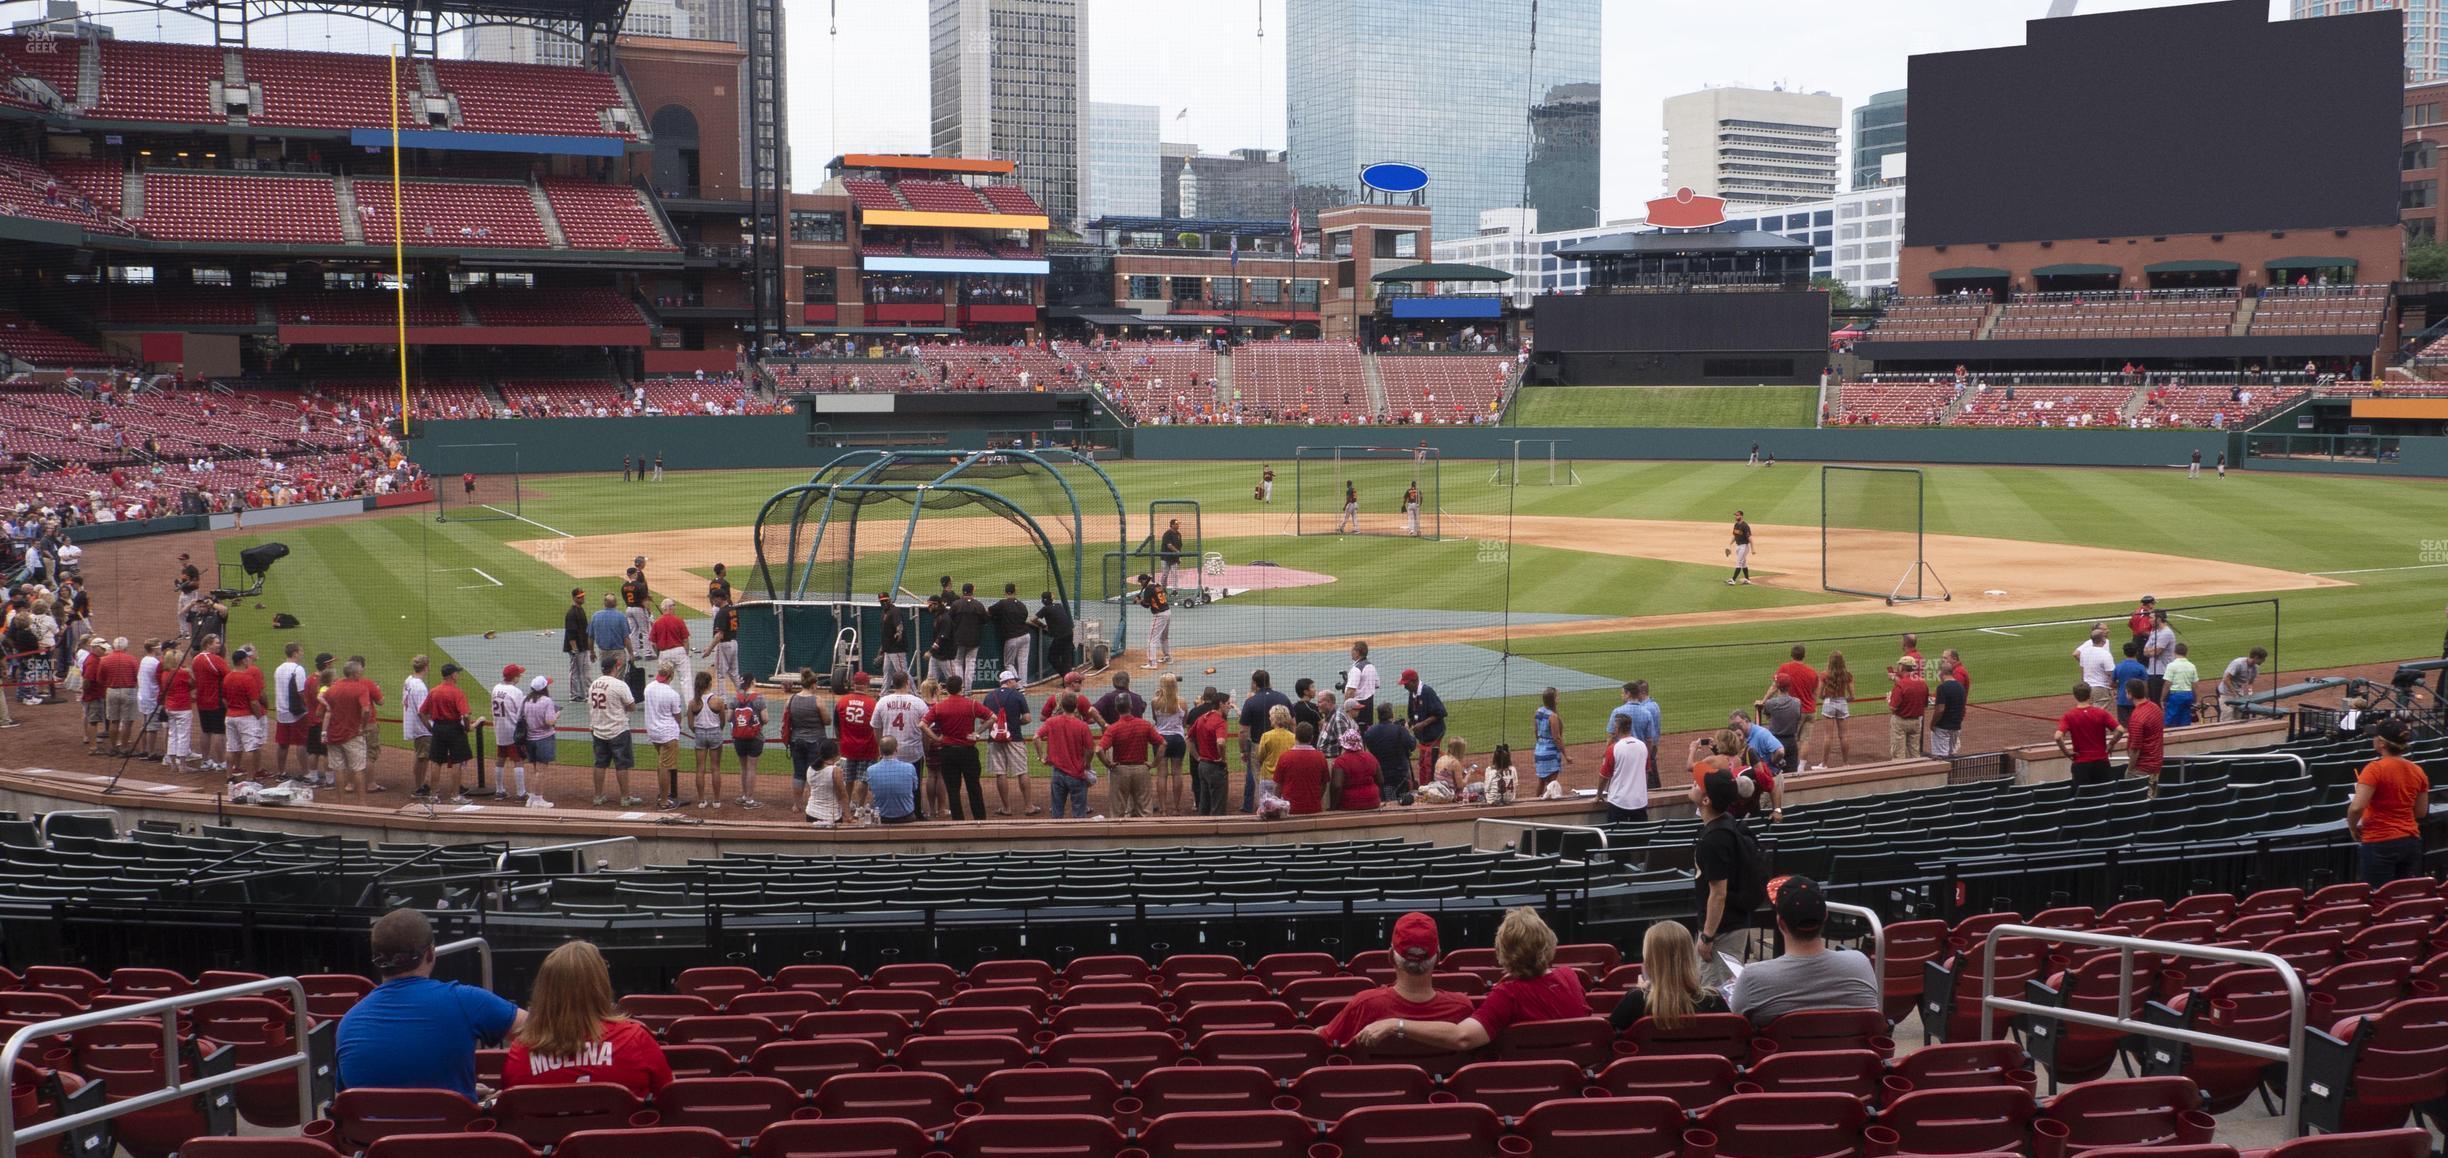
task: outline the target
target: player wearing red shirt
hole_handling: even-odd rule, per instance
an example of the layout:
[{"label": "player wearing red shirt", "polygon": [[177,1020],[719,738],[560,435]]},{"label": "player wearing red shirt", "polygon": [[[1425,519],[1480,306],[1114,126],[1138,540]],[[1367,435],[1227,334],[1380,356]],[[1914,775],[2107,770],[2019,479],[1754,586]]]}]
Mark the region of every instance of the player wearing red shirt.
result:
[{"label": "player wearing red shirt", "polygon": [[2076,705],[2060,718],[2054,742],[2071,763],[2072,780],[2077,784],[2108,783],[2120,777],[2109,761],[2109,753],[2123,733],[2114,716],[2090,702],[2091,690],[2087,684],[2076,684],[2072,692]]}]

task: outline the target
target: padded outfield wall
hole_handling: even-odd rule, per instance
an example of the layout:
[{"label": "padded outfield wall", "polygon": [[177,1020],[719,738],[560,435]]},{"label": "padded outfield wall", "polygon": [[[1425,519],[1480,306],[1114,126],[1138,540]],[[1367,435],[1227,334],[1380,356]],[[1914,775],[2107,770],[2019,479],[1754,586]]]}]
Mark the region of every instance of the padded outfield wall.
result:
[{"label": "padded outfield wall", "polygon": [[[2242,465],[2242,432],[2025,429],[1722,428],[1692,429],[1521,427],[1411,428],[1155,427],[1120,432],[1125,457],[1158,460],[1256,460],[1287,458],[1293,445],[1332,442],[1408,446],[1424,439],[1447,459],[1509,458],[1514,439],[1569,439],[1570,456],[1578,460],[1740,461],[1754,444],[1786,461],[2103,466],[2171,465],[2185,461],[2197,447],[2208,461],[2224,448],[2232,464]],[[493,469],[484,451],[457,451],[459,445],[516,443],[523,474],[617,470],[623,455],[662,455],[673,470],[815,467],[839,454],[833,443],[862,446],[858,431],[829,431],[825,447],[811,446],[805,419],[797,415],[652,419],[608,418],[434,421],[420,427],[412,444],[413,458],[438,477]],[[2393,465],[2299,462],[2252,464],[2293,470],[2448,478],[2448,438],[2406,437]],[[983,447],[985,430],[948,432],[944,453]]]}]

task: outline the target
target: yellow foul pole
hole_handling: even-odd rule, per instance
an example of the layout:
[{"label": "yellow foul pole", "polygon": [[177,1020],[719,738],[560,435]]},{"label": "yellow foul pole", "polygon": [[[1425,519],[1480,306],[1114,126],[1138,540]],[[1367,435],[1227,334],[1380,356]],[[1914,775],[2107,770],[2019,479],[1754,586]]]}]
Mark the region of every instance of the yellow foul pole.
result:
[{"label": "yellow foul pole", "polygon": [[409,435],[412,409],[409,392],[407,320],[406,295],[408,291],[404,263],[404,225],[402,209],[401,173],[399,57],[398,45],[392,45],[389,57],[389,101],[391,116],[391,207],[394,237],[395,288],[401,410],[401,429],[403,437]]}]

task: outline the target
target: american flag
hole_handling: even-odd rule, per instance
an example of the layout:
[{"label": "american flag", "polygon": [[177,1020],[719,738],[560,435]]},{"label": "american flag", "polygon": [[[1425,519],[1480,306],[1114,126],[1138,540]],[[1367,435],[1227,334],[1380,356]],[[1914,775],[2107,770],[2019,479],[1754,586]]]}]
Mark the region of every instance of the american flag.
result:
[{"label": "american flag", "polygon": [[1296,204],[1291,208],[1289,216],[1291,249],[1294,256],[1299,256],[1304,247],[1304,236],[1300,212]]}]

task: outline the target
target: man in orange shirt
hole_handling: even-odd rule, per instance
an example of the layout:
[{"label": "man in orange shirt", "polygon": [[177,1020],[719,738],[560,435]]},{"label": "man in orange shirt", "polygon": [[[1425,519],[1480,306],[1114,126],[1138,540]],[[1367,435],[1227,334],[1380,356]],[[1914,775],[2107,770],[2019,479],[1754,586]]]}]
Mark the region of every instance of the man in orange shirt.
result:
[{"label": "man in orange shirt", "polygon": [[2375,888],[2394,880],[2418,876],[2422,873],[2423,840],[2420,834],[2420,822],[2427,812],[2429,781],[2422,768],[2405,758],[2409,737],[2404,722],[2392,719],[2375,724],[2370,732],[2377,757],[2360,770],[2346,816],[2347,829],[2359,839],[2358,854],[2363,881]]}]

